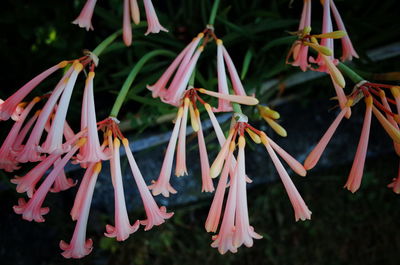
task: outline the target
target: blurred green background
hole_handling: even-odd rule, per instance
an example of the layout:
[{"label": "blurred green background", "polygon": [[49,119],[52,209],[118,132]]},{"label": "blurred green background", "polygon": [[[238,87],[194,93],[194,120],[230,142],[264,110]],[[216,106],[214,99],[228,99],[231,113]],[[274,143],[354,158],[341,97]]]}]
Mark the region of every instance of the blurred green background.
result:
[{"label": "blurred green background", "polygon": [[[354,195],[341,189],[351,165],[333,165],[329,168],[312,171],[305,179],[294,177],[295,182],[313,212],[312,221],[295,223],[291,207],[281,183],[259,185],[248,191],[251,223],[264,239],[256,241],[253,248],[240,248],[239,253],[220,256],[216,250],[210,247],[211,237],[203,228],[210,202],[206,199],[186,205],[174,206],[175,216],[165,224],[147,232],[139,231],[122,243],[103,237],[104,227],[113,218],[100,209],[92,209],[87,233],[94,241],[94,249],[91,255],[81,260],[66,260],[61,257],[58,243],[60,239],[69,240],[74,226],[68,214],[76,188],[45,200],[52,209],[44,224],[28,223],[12,212],[12,207],[19,197],[8,180],[13,175],[1,173],[0,198],[2,203],[0,238],[0,264],[229,264],[399,264],[400,237],[397,230],[400,220],[398,196],[385,187],[390,181],[390,176],[396,176],[396,158],[393,152],[372,156],[368,161],[362,189]],[[4,66],[0,78],[0,98],[4,99],[41,71],[62,60],[80,57],[83,49],[93,49],[106,37],[122,26],[122,0],[99,0],[92,20],[95,31],[87,32],[70,23],[79,13],[85,0],[55,1],[3,0],[0,12],[0,59]],[[328,76],[287,88],[284,81],[300,71],[284,63],[291,43],[286,32],[297,30],[303,1],[272,0],[268,1],[222,0],[215,25],[217,37],[222,38],[240,73],[246,67],[245,58],[250,58],[243,85],[251,91],[255,91],[263,104],[278,98],[296,98],[304,107],[318,99],[327,99],[335,94]],[[178,0],[153,0],[160,21],[170,32],[145,37],[146,23],[134,27],[132,47],[126,48],[120,39],[101,57],[95,80],[96,102],[99,120],[107,117],[112,105],[109,99],[115,96],[130,70],[144,53],[157,49],[166,49],[178,53],[207,23],[212,1]],[[362,59],[354,61],[354,66],[363,71],[379,73],[400,70],[398,56],[374,63],[366,56],[367,51],[400,41],[397,1],[337,1],[336,2],[354,45]],[[152,99],[144,85],[155,82],[172,60],[161,56],[146,65],[136,79],[120,116],[128,125],[129,132],[136,138],[151,132],[164,132],[171,129],[170,123],[153,126],[161,114],[173,113],[175,109],[160,103],[158,99]],[[196,85],[214,90],[217,82],[216,77],[215,46],[210,45],[199,62]],[[83,90],[83,76],[75,91],[68,115],[72,126],[79,126],[80,101]],[[317,33],[321,25],[322,9],[318,1],[313,1],[313,27]],[[49,90],[58,81],[55,75],[34,91],[38,95]],[[261,84],[273,78],[281,82],[260,94]],[[8,132],[11,122],[2,122],[1,136]],[[298,119],[295,108],[284,120]],[[325,112],[336,104],[319,106]],[[143,212],[132,212],[130,216],[142,216]],[[251,108],[246,108],[248,115],[253,113]],[[348,85],[347,92],[351,91],[353,85]],[[105,204],[104,208],[113,207]]]}]

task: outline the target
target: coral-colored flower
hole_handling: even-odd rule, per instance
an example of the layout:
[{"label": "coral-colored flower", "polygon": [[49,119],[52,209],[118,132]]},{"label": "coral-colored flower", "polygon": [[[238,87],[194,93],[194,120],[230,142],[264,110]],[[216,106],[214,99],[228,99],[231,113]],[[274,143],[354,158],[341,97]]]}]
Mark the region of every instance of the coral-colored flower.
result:
[{"label": "coral-colored flower", "polygon": [[94,190],[98,175],[101,170],[101,163],[100,162],[96,163],[91,163],[87,169],[83,181],[86,184],[80,186],[79,190],[82,196],[80,198],[78,214],[76,218],[77,220],[76,226],[71,240],[69,244],[61,240],[60,243],[60,248],[63,250],[62,255],[66,258],[81,258],[87,255],[92,251],[93,247],[92,248],[93,243],[91,239],[86,239],[86,230],[90,207]]},{"label": "coral-colored flower", "polygon": [[127,239],[129,235],[137,231],[140,224],[138,219],[132,226],[129,220],[125,202],[125,197],[123,188],[119,149],[120,147],[120,140],[117,138],[112,139],[111,135],[109,135],[109,147],[111,151],[111,155],[110,166],[112,182],[114,187],[115,213],[115,226],[109,225],[106,226],[107,233],[103,233],[108,237],[115,237],[119,241],[123,241]]},{"label": "coral-colored flower", "polygon": [[84,28],[86,28],[87,31],[92,30],[94,30],[91,21],[93,14],[94,10],[97,0],[87,0],[79,16],[71,23],[79,25],[79,27]]}]

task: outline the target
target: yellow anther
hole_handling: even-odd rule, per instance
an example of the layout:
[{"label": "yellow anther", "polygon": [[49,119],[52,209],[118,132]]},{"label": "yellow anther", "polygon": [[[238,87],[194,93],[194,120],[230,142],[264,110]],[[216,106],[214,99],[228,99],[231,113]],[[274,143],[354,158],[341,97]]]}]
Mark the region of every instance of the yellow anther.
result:
[{"label": "yellow anther", "polygon": [[264,119],[275,132],[281,136],[284,137],[288,136],[287,135],[287,133],[285,129],[275,121],[272,119],[267,117],[263,117]]},{"label": "yellow anther", "polygon": [[41,115],[39,114],[43,111],[41,110],[37,110],[34,115],[36,116]]},{"label": "yellow anther", "polygon": [[40,101],[41,99],[41,98],[37,96],[38,97],[35,97],[32,101],[36,103]]},{"label": "yellow anther", "polygon": [[327,56],[331,56],[332,54],[332,50],[324,46],[319,45],[319,44],[307,42],[304,42],[304,45],[309,46],[315,50],[319,53],[320,53]]},{"label": "yellow anther", "polygon": [[257,144],[260,144],[261,142],[261,140],[258,134],[257,134],[248,128],[245,129],[246,131],[254,142]]},{"label": "yellow anther", "polygon": [[199,46],[198,49],[199,52],[203,52],[204,48],[204,46]]},{"label": "yellow anther", "polygon": [[217,39],[216,42],[217,45],[222,45],[223,43],[224,42],[220,39]]},{"label": "yellow anther", "polygon": [[23,108],[27,105],[27,102],[22,102],[18,104],[18,107]]},{"label": "yellow anther", "polygon": [[102,163],[101,162],[97,162],[95,166],[94,167],[93,172],[95,173],[99,173],[101,171],[102,167]]},{"label": "yellow anther", "polygon": [[309,26],[308,26],[304,28],[303,31],[303,35],[309,35],[311,31],[311,27]]},{"label": "yellow anther", "polygon": [[81,147],[82,146],[86,143],[87,139],[88,138],[81,138],[81,140],[80,138],[76,144],[77,147]]},{"label": "yellow anther", "polygon": [[199,117],[196,114],[192,103],[190,101],[189,108],[191,123],[191,125],[193,129],[193,131],[198,132],[200,127],[198,121],[197,117]]},{"label": "yellow anther", "polygon": [[240,136],[238,142],[239,149],[240,148],[244,148],[246,144],[245,138],[242,136]]},{"label": "yellow anther", "polygon": [[59,63],[58,66],[59,68],[63,68],[67,66],[69,63],[68,61],[63,61]]},{"label": "yellow anther", "polygon": [[267,106],[257,105],[259,106],[257,106],[261,116],[267,116],[273,119],[278,119],[280,118],[280,114],[277,111],[273,110]]},{"label": "yellow anther", "polygon": [[203,38],[204,37],[204,33],[200,32],[202,33],[200,33],[196,36],[199,38]]}]

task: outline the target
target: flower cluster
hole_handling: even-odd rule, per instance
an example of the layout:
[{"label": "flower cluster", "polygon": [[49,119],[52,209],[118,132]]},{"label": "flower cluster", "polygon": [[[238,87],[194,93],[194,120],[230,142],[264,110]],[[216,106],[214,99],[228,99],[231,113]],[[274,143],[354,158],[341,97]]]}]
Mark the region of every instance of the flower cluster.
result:
[{"label": "flower cluster", "polygon": [[[115,118],[108,118],[97,123],[94,98],[93,81],[95,75],[94,70],[98,62],[97,56],[90,52],[80,59],[62,62],[45,71],[33,79],[6,100],[1,102],[0,113],[2,120],[6,120],[12,117],[15,122],[0,149],[0,168],[12,172],[20,168],[20,164],[30,162],[38,162],[25,176],[16,176],[10,181],[16,185],[17,192],[27,194],[28,202],[23,198],[18,199],[18,205],[14,206],[14,211],[28,221],[45,222],[44,215],[50,211],[49,207],[43,207],[44,200],[49,192],[59,192],[75,186],[78,182],[66,177],[64,169],[68,162],[78,164],[86,170],[78,189],[71,213],[71,219],[77,222],[73,236],[69,244],[61,240],[60,247],[63,251],[62,255],[67,258],[81,258],[89,254],[92,250],[92,239],[86,239],[86,228],[93,194],[96,182],[102,166],[102,161],[110,160],[111,176],[114,189],[115,205],[115,226],[107,225],[105,236],[114,237],[119,241],[125,240],[143,224],[146,230],[163,223],[174,214],[167,213],[165,207],[159,207],[149,191],[132,154],[128,140],[124,137],[119,129]],[[130,225],[126,208],[122,179],[119,148],[121,140],[124,146],[131,169],[143,203],[147,218]],[[78,77],[84,68],[88,68],[88,72],[83,93],[81,117],[81,130],[76,134],[68,124],[66,119],[69,103]],[[51,93],[35,98],[29,102],[23,102],[30,92],[46,78],[60,68],[67,68],[63,76]],[[32,115],[32,109],[42,101],[46,101],[41,108]],[[103,132],[103,141],[100,143],[99,132]]]},{"label": "flower cluster", "polygon": [[[126,46],[130,46],[132,42],[132,32],[131,19],[135,24],[139,24],[140,20],[140,13],[138,4],[136,0],[124,0],[123,7],[123,39]],[[150,33],[158,33],[161,31],[169,32],[160,24],[153,5],[151,0],[143,0],[146,16],[147,20],[148,28],[145,34],[146,36]],[[80,14],[72,23],[80,26],[78,27],[84,28],[88,31],[94,29],[91,22],[94,10],[97,0],[87,0]]]},{"label": "flower cluster", "polygon": [[[383,128],[392,139],[396,153],[399,155],[400,134],[398,122],[399,123],[400,90],[398,86],[392,86],[388,85],[371,83],[366,81],[362,81],[356,85],[354,90],[348,99],[345,106],[340,112],[316,146],[308,156],[304,163],[304,167],[308,170],[314,167],[317,163],[330,140],[345,115],[349,112],[351,107],[364,97],[366,106],[364,120],[359,141],[351,170],[346,183],[344,187],[353,193],[357,191],[360,187],[363,174],[368,145],[372,113],[375,116]],[[396,193],[400,193],[400,183],[399,178],[395,178],[389,186]],[[386,98],[385,89],[390,90],[394,98]],[[391,104],[396,106],[397,114],[392,111]]]}]

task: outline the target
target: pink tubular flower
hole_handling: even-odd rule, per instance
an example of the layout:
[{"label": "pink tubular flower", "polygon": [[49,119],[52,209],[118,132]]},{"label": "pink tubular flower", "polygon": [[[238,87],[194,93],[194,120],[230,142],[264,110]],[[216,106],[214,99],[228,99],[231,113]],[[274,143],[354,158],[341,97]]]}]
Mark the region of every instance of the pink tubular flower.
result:
[{"label": "pink tubular flower", "polygon": [[353,164],[347,181],[344,187],[353,193],[357,191],[360,187],[364,168],[365,161],[368,145],[369,136],[371,121],[373,100],[371,96],[365,97],[366,106],[366,110],[361,134],[359,142]]},{"label": "pink tubular flower", "polygon": [[154,196],[161,194],[166,197],[169,197],[169,192],[174,194],[177,192],[170,184],[170,180],[173,161],[174,154],[177,140],[180,126],[182,121],[183,115],[183,109],[184,108],[180,107],[177,114],[173,131],[169,142],[167,148],[160,173],[158,179],[155,181],[153,181],[149,188]]},{"label": "pink tubular flower", "polygon": [[126,46],[130,46],[132,43],[132,31],[130,14],[130,10],[129,6],[130,4],[130,0],[124,0],[123,11],[123,39]]},{"label": "pink tubular flower", "polygon": [[155,201],[146,185],[146,184],[133,156],[128,141],[125,137],[122,141],[123,143],[132,172],[141,197],[143,202],[147,217],[147,219],[140,221],[141,225],[145,225],[145,231],[150,230],[154,225],[158,226],[165,222],[165,219],[170,219],[173,215],[173,213],[167,213],[165,206],[158,207]]},{"label": "pink tubular flower", "polygon": [[188,110],[190,101],[188,98],[185,98],[184,103],[182,120],[180,125],[177,149],[176,162],[176,166],[175,175],[179,177],[182,176],[187,175],[186,160],[186,130],[188,114]]},{"label": "pink tubular flower", "polygon": [[[347,61],[347,60],[351,61],[353,57],[358,58],[360,58],[359,57],[353,46],[349,36],[346,34],[342,39],[341,37],[342,47],[342,53],[341,60],[343,61]],[[347,32],[345,26],[336,6],[333,0],[331,0],[331,10],[339,30],[346,32]]]},{"label": "pink tubular flower", "polygon": [[[309,46],[303,45],[301,41],[296,41],[292,48],[293,50],[293,57],[294,61],[290,63],[294,66],[299,66],[300,68],[303,72],[307,70],[309,66],[308,59],[308,52]],[[306,29],[311,27],[311,0],[304,0],[303,3],[303,8],[299,26],[298,31],[303,33]]]},{"label": "pink tubular flower", "polygon": [[93,14],[94,10],[97,0],[87,0],[87,1],[78,17],[71,23],[79,25],[79,27],[84,28],[86,28],[87,31],[92,30],[94,29],[92,25],[91,21]]},{"label": "pink tubular flower", "polygon": [[348,103],[347,103],[345,108],[341,110],[341,111],[330,126],[324,135],[312,151],[307,157],[304,163],[304,167],[307,171],[308,170],[312,169],[318,162],[322,154],[333,135],[340,123],[343,118],[350,107],[354,101],[349,99]]},{"label": "pink tubular flower", "polygon": [[25,120],[32,109],[36,103],[40,101],[40,97],[36,97],[31,101],[21,114],[17,122],[13,126],[3,143],[0,149],[0,169],[3,169],[8,172],[11,172],[17,169],[19,169],[18,164],[12,152],[12,147],[18,135]]},{"label": "pink tubular flower", "polygon": [[[228,95],[229,94],[228,83],[227,83],[225,67],[223,57],[223,44],[222,40],[218,39],[217,42],[217,64],[218,86],[218,92],[222,94]],[[218,102],[218,108],[213,110],[216,112],[225,112],[232,111],[232,107],[229,101],[223,99],[219,99]]]},{"label": "pink tubular flower", "polygon": [[45,142],[42,145],[41,150],[42,152],[51,153],[55,152],[59,153],[63,153],[65,150],[62,149],[63,132],[68,107],[74,86],[77,78],[79,74],[82,70],[84,66],[80,63],[74,64],[74,69],[69,78],[62,95],[54,118],[49,132]]},{"label": "pink tubular flower", "polygon": [[[160,96],[162,96],[166,91],[166,87],[172,75],[176,70],[179,65],[179,69],[184,69],[187,63],[182,62],[183,59],[187,57],[189,60],[193,53],[194,52],[190,53],[190,52],[193,46],[196,47],[198,43],[203,36],[205,34],[201,33],[190,43],[190,44],[186,46],[184,50],[178,55],[167,69],[160,78],[153,86],[147,85],[147,87],[151,92],[152,90],[152,95],[154,98]],[[190,56],[187,55],[190,54]]]},{"label": "pink tubular flower", "polygon": [[42,205],[48,192],[53,184],[55,180],[72,156],[86,140],[86,138],[81,138],[74,146],[62,159],[46,178],[40,186],[38,190],[34,193],[31,199],[27,202],[22,198],[20,198],[17,205],[13,207],[14,211],[18,214],[22,215],[23,219],[30,221],[34,220],[37,222],[45,222],[43,216],[49,212],[49,208],[47,207],[42,208]]},{"label": "pink tubular flower", "polygon": [[115,237],[119,241],[123,241],[127,239],[129,235],[137,231],[140,225],[138,220],[132,225],[130,225],[127,212],[123,187],[120,160],[120,155],[119,151],[120,145],[120,141],[115,137],[113,142],[111,135],[109,135],[109,147],[111,151],[112,156],[110,162],[112,182],[114,187],[115,209],[115,226],[107,225],[106,230],[105,236],[110,237]]},{"label": "pink tubular flower", "polygon": [[244,149],[245,145],[245,141],[244,136],[240,136],[238,143],[238,156],[237,163],[238,167],[237,178],[237,199],[236,206],[235,227],[233,240],[233,244],[235,247],[239,247],[243,244],[247,247],[252,247],[253,243],[253,239],[260,239],[263,237],[255,232],[254,233],[254,228],[249,224],[248,209],[247,203],[246,184],[245,161]]},{"label": "pink tubular flower", "polygon": [[223,217],[220,229],[218,235],[213,236],[213,243],[210,245],[214,248],[218,248],[219,254],[225,254],[228,250],[235,254],[238,251],[233,242],[233,238],[235,229],[235,212],[237,200],[237,174],[238,168],[237,170],[237,166],[234,171],[234,175],[230,179],[230,183],[228,196]]},{"label": "pink tubular flower", "polygon": [[15,111],[19,103],[39,84],[50,75],[59,69],[64,68],[68,63],[65,61],[63,61],[48,69],[34,78],[22,87],[16,92],[11,96],[3,102],[0,103],[0,120],[8,120],[12,115]]},{"label": "pink tubular flower", "polygon": [[77,221],[73,236],[69,244],[68,244],[62,240],[60,242],[60,247],[63,251],[61,254],[66,258],[81,258],[87,255],[92,251],[93,247],[92,248],[93,243],[91,239],[86,239],[86,230],[90,207],[94,190],[98,175],[101,170],[101,163],[99,162],[97,163],[91,163],[87,169],[85,175],[87,178],[87,185],[83,186],[84,190],[81,199]]},{"label": "pink tubular flower", "polygon": [[167,29],[166,29],[160,24],[158,19],[153,5],[151,0],[143,0],[145,9],[148,26],[148,28],[145,34],[146,35],[148,35],[150,33],[158,33],[161,31],[169,32],[168,31]]},{"label": "pink tubular flower", "polygon": [[261,135],[261,139],[267,150],[274,164],[283,183],[290,200],[295,212],[295,221],[302,220],[311,219],[311,212],[308,208],[289,176],[283,166],[279,159],[276,155],[268,140],[267,136],[263,132]]},{"label": "pink tubular flower", "polygon": [[201,124],[200,115],[200,114],[197,108],[195,111],[195,117],[191,117],[191,121],[193,118],[197,118],[197,122],[199,127],[197,132],[198,138],[198,142],[200,158],[201,167],[202,181],[202,192],[213,192],[214,188],[212,180],[210,174],[210,167],[208,158],[207,151]]},{"label": "pink tubular flower", "polygon": [[80,163],[91,163],[96,162],[102,160],[108,160],[109,157],[107,155],[101,148],[99,139],[97,126],[95,105],[94,98],[93,85],[93,81],[95,73],[91,71],[87,76],[82,107],[81,130],[88,129],[87,140],[86,144],[82,146],[81,151],[78,155],[77,158]]},{"label": "pink tubular flower", "polygon": [[[317,58],[310,57],[310,62],[318,64],[318,68],[312,69],[316,71],[317,71],[330,73],[327,64],[327,59],[331,62],[336,65],[338,62],[334,57],[333,50],[334,46],[333,39],[331,38],[322,38],[321,42],[321,46],[323,46],[327,48],[331,51],[331,55],[327,56],[320,53],[319,53]],[[331,0],[327,0],[323,1],[323,15],[322,34],[325,34],[333,31],[333,27],[331,18],[330,7]]]}]

